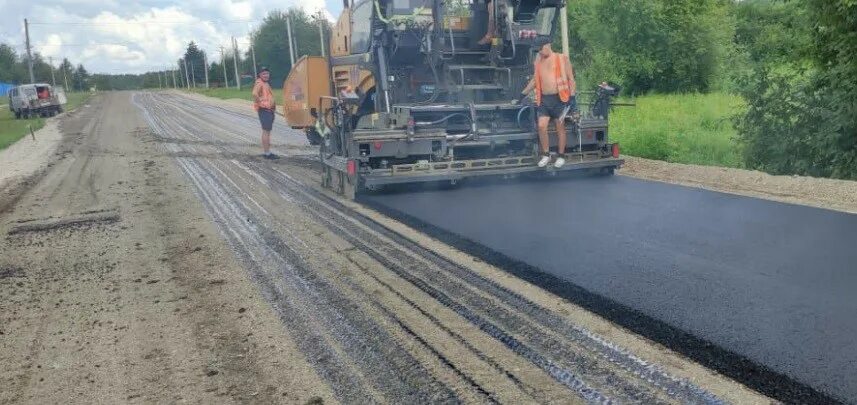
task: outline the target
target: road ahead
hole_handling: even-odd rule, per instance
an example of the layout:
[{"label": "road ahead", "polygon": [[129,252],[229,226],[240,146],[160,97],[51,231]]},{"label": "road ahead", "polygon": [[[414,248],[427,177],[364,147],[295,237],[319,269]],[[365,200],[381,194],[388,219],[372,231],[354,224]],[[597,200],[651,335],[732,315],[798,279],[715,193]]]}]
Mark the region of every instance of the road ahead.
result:
[{"label": "road ahead", "polygon": [[[845,400],[857,403],[857,260],[857,215],[791,205],[618,176],[577,178],[552,181],[465,187],[449,191],[429,191],[368,196],[367,202],[441,229],[437,234],[449,241],[456,240],[443,232],[452,233],[533,267],[525,277],[573,300],[581,300],[576,286],[704,339]],[[668,336],[651,325],[641,327],[651,335]],[[633,326],[640,322],[627,313],[620,322]],[[676,340],[675,346],[688,345]]]},{"label": "road ahead", "polygon": [[[639,403],[769,404],[771,398],[611,322],[558,295],[510,274],[359,204],[344,201],[318,188],[318,163],[302,135],[277,121],[274,129],[279,161],[259,157],[258,124],[250,107],[171,92],[107,93],[94,97],[88,107],[60,119],[63,139],[55,157],[0,206],[0,389],[0,403],[108,402],[291,403]],[[472,208],[498,209],[490,188],[461,189],[459,199],[442,198],[447,211],[469,214],[458,222],[481,221],[494,233],[480,242],[545,235],[517,218],[531,213],[505,210],[497,221]],[[581,239],[583,248],[595,252],[608,250],[584,239],[604,239],[607,231],[644,256],[659,239],[645,245],[617,217],[582,237],[571,231],[561,240]],[[632,195],[617,178],[591,184],[607,196]],[[824,401],[824,397],[776,391],[788,385],[776,385],[768,394],[790,401]],[[586,265],[602,272],[625,259],[607,255]],[[390,195],[388,201],[429,201],[442,195],[430,193],[423,195]],[[549,263],[573,264],[566,254],[536,264],[549,270]],[[658,272],[650,269],[639,278],[659,283]],[[523,207],[524,199],[505,198],[506,207]],[[566,206],[554,203],[531,212],[549,212]],[[619,273],[611,281],[615,287],[628,284]],[[641,204],[640,211],[661,212],[665,209]],[[647,223],[643,217],[634,223],[638,230]],[[663,223],[662,234],[678,225]],[[669,305],[660,295],[651,302]],[[535,197],[540,185],[529,185]]]}]

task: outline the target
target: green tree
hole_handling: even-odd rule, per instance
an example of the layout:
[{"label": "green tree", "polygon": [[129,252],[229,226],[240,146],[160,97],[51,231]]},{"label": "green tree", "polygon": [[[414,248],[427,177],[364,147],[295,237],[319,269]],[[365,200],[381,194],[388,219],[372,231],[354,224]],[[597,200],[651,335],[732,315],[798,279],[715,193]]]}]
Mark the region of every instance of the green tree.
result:
[{"label": "green tree", "polygon": [[722,65],[731,44],[734,25],[729,13],[732,2],[727,0],[656,0],[640,1],[582,0],[567,7],[570,23],[571,57],[584,81],[588,83],[610,80],[620,83],[629,93],[709,91],[716,88],[720,78]]},{"label": "green tree", "polygon": [[738,43],[744,44],[752,68],[739,83],[748,105],[748,111],[740,117],[737,126],[744,146],[745,160],[748,167],[778,174],[796,174],[857,179],[857,86],[854,79],[857,75],[857,66],[852,58],[857,50],[857,3],[850,0],[803,0],[784,3],[753,1],[746,25],[758,24],[756,17],[763,14],[767,19],[765,28],[737,32],[750,34]]},{"label": "green tree", "polygon": [[63,83],[64,87],[67,79],[70,87],[65,90],[70,91],[74,89],[73,82],[73,75],[74,67],[67,58],[63,58],[63,60],[59,66],[56,73],[57,75],[57,83]]},{"label": "green tree", "polygon": [[70,78],[73,84],[71,84],[73,88],[78,91],[87,91],[89,87],[89,74],[82,64],[78,64],[78,66],[74,70]]},{"label": "green tree", "polygon": [[286,16],[290,14],[293,36],[296,43],[296,58],[306,55],[321,55],[321,49],[318,28],[320,22],[323,26],[324,32],[329,32],[329,25],[326,20],[317,16],[310,16],[301,9],[293,8],[287,12],[277,10],[270,12],[265,18],[262,24],[251,35],[251,39],[256,50],[257,65],[269,67],[272,77],[271,81],[275,88],[281,85],[291,69],[287,31]]},{"label": "green tree", "polygon": [[[187,67],[191,83],[195,83],[199,86],[200,84],[204,85],[205,81],[205,53],[196,45],[194,41],[191,41],[182,57],[187,63]],[[154,86],[158,86],[156,82]]]},{"label": "green tree", "polygon": [[20,65],[17,54],[13,48],[6,44],[0,44],[0,82],[15,83],[20,81]]}]

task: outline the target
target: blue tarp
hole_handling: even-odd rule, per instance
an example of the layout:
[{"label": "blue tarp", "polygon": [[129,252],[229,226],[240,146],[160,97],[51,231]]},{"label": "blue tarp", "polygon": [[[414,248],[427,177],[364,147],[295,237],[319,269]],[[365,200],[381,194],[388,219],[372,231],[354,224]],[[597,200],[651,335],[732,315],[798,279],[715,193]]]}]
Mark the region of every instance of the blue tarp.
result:
[{"label": "blue tarp", "polygon": [[4,83],[0,82],[0,97],[6,97],[8,92],[11,88],[15,87],[16,85],[8,83]]}]

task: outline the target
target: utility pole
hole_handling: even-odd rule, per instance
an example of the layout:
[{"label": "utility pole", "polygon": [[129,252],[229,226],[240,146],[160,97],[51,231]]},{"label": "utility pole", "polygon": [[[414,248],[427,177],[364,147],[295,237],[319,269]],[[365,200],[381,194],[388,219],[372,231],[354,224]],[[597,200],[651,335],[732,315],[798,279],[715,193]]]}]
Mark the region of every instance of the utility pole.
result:
[{"label": "utility pole", "polygon": [[162,88],[161,72],[157,70],[157,75],[159,84],[159,89],[163,89]]},{"label": "utility pole", "polygon": [[224,48],[225,47],[221,46],[221,64],[223,68],[224,82],[224,87],[228,88],[229,86],[227,72],[225,64],[225,53]]},{"label": "utility pole", "polygon": [[28,20],[25,18],[24,20],[25,28],[26,48],[27,52],[29,75],[30,79],[30,83],[35,83],[35,80],[33,70],[33,62],[32,58],[30,41],[28,25]]},{"label": "utility pole", "polygon": [[175,70],[171,69],[170,70],[172,77],[173,85],[174,89],[177,89],[177,84],[176,79]]},{"label": "utility pole", "polygon": [[196,87],[195,74],[195,70],[192,61],[190,63],[190,67],[192,83],[192,87],[194,88]]},{"label": "utility pole", "polygon": [[295,56],[294,43],[292,35],[292,32],[290,20],[290,14],[286,14],[287,32],[287,36],[289,44],[290,60],[290,70],[293,65],[294,67],[295,60]]},{"label": "utility pole", "polygon": [[559,8],[561,15],[561,27],[562,51],[566,58],[570,57],[569,52],[568,22],[567,7]]},{"label": "utility pole", "polygon": [[54,87],[56,87],[55,77],[54,72],[54,68],[52,60],[52,57],[49,57],[49,61],[51,73],[52,85]]},{"label": "utility pole", "polygon": [[187,62],[186,59],[182,59],[184,66],[185,80],[185,84],[187,89],[190,89],[190,79],[188,70],[187,66]]},{"label": "utility pole", "polygon": [[204,62],[204,67],[205,79],[206,89],[210,89],[209,82],[209,76],[208,72],[209,68],[207,61],[207,54],[203,52]]},{"label": "utility pole", "polygon": [[238,52],[237,43],[234,37],[232,37],[234,56],[233,62],[234,66],[236,83],[236,87],[239,91],[241,89],[239,72],[238,69],[237,65],[238,57],[239,57]]},{"label": "utility pole", "polygon": [[323,14],[321,10],[319,10],[318,15],[318,26],[319,30],[320,42],[321,56],[325,58],[325,45],[323,23]]},{"label": "utility pole", "polygon": [[253,64],[254,72],[254,77],[258,77],[257,65],[255,52],[255,48],[252,42],[252,36],[250,46]]},{"label": "utility pole", "polygon": [[64,63],[63,65],[63,69],[64,87],[65,85],[64,90],[67,92],[71,92],[71,91],[68,87],[67,69],[64,67],[66,67]]}]

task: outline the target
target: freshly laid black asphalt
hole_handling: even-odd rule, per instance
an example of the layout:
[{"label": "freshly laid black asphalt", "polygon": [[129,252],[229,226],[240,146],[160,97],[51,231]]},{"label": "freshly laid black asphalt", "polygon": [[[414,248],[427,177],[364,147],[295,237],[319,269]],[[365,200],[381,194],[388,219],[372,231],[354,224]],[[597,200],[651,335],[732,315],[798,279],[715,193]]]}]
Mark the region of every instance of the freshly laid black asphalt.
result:
[{"label": "freshly laid black asphalt", "polygon": [[[363,196],[366,203],[457,244],[463,249],[486,257],[497,252],[508,261],[508,269],[527,267],[528,279],[581,304],[597,307],[597,312],[664,343],[770,394],[792,389],[792,394],[774,395],[790,402],[824,402],[830,399],[815,390],[845,402],[857,403],[857,215],[787,204],[617,176],[583,177],[565,179],[466,186],[451,190],[416,190]],[[647,322],[660,325],[656,327],[639,326]]]}]

